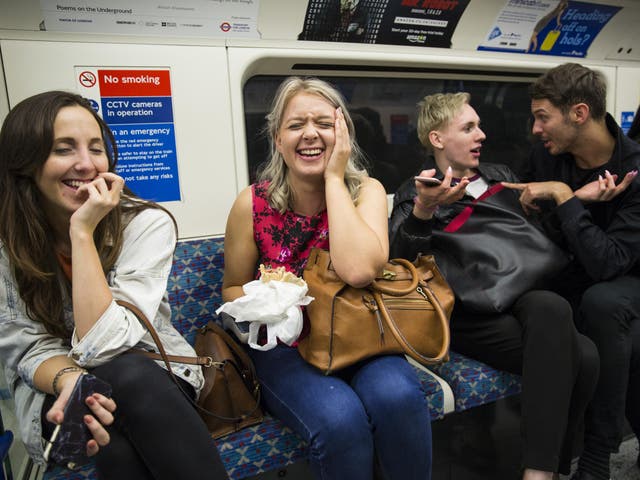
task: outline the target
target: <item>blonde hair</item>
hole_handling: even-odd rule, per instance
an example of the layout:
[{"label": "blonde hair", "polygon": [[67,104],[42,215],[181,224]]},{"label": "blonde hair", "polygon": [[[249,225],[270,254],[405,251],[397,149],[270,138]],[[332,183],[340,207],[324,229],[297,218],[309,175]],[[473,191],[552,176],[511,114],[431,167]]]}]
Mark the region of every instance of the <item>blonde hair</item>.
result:
[{"label": "blonde hair", "polygon": [[459,112],[464,105],[470,103],[470,94],[466,92],[460,92],[456,93],[438,93],[424,97],[418,104],[420,110],[418,115],[417,130],[418,137],[421,143],[431,152],[432,146],[429,137],[430,132],[447,126]]},{"label": "blonde hair", "polygon": [[345,183],[352,199],[357,204],[360,186],[364,178],[368,176],[363,166],[364,162],[363,155],[355,139],[355,129],[343,98],[337,90],[327,82],[314,78],[289,77],[282,82],[275,96],[270,113],[266,116],[267,122],[266,130],[269,136],[270,150],[270,158],[268,163],[259,170],[258,177],[259,181],[270,181],[267,193],[270,205],[282,213],[288,209],[292,209],[294,193],[289,182],[287,174],[288,167],[286,165],[283,157],[276,147],[276,139],[283,120],[284,111],[293,97],[300,93],[307,93],[319,96],[328,102],[336,108],[341,107],[348,129],[351,146],[351,154],[345,170]]}]

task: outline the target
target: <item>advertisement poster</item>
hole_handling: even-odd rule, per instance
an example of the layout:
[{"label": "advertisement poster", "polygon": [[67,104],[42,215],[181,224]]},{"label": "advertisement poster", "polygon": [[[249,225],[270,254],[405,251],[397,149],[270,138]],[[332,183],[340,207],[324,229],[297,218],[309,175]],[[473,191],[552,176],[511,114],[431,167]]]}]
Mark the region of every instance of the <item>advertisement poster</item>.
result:
[{"label": "advertisement poster", "polygon": [[635,114],[635,112],[631,111],[622,111],[621,114],[620,122],[620,126],[624,133],[627,134],[633,122]]},{"label": "advertisement poster", "polygon": [[461,16],[470,0],[309,0],[303,30],[298,37],[299,40],[327,41],[407,45],[413,45],[450,48],[451,38]]},{"label": "advertisement poster", "polygon": [[182,0],[178,2],[161,2],[154,0],[40,0],[45,30],[71,32],[82,32],[135,35],[223,37],[250,38],[259,38],[257,23],[259,0]]},{"label": "advertisement poster", "polygon": [[585,57],[589,47],[597,35],[607,23],[622,7],[567,0],[509,0],[498,16],[488,34],[484,43],[479,46],[478,50],[504,51],[533,54],[578,57]]},{"label": "advertisement poster", "polygon": [[416,45],[432,47],[451,48],[451,38],[462,15],[470,0],[451,1],[431,0],[403,0],[389,3],[377,39],[377,43],[399,45]]},{"label": "advertisement poster", "polygon": [[118,162],[116,173],[123,177],[127,186],[135,193],[145,199],[161,202],[181,200],[180,193],[169,68],[153,69],[120,69],[92,67],[76,67],[75,71],[79,93],[90,100],[94,108],[110,127],[115,137],[118,150]]}]

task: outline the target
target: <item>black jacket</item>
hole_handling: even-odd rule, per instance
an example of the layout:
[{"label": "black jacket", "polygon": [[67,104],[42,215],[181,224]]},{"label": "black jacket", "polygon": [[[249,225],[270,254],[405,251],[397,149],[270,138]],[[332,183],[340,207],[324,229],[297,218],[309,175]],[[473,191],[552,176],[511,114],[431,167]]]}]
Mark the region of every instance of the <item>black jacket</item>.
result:
[{"label": "black jacket", "polygon": [[[640,238],[640,176],[625,191],[610,201],[584,204],[575,197],[558,206],[547,203],[543,204],[543,221],[547,232],[573,254],[574,261],[558,281],[564,290],[569,284],[574,293],[580,292],[592,284],[630,273],[639,274]],[[640,145],[625,136],[612,117],[607,113],[606,122],[607,128],[617,142],[609,163],[588,171],[577,168],[572,154],[551,155],[541,142],[533,146],[524,176],[524,181],[547,181],[554,180],[566,183],[574,191],[585,184],[595,180],[607,170],[618,175],[618,183],[628,171],[640,169]]]},{"label": "black jacket", "polygon": [[[414,180],[412,176],[402,184],[395,193],[393,208],[389,223],[390,247],[390,258],[399,258],[415,259],[418,253],[429,253],[431,250],[430,246],[431,234],[432,230],[441,230],[468,205],[471,198],[466,196],[463,200],[446,206],[441,206],[434,214],[431,220],[420,220],[412,214],[414,204],[413,199],[416,193]],[[517,182],[518,180],[514,173],[505,165],[482,163],[478,168],[479,173],[491,185],[502,181]],[[422,169],[436,168],[436,177],[442,179],[442,175],[437,169],[433,156],[429,156]]]}]

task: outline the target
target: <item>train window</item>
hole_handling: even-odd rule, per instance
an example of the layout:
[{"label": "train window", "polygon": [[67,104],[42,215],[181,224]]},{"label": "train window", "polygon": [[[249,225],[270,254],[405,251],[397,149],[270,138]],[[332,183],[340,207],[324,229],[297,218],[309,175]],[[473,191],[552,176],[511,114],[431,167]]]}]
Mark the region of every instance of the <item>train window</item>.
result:
[{"label": "train window", "polygon": [[[426,153],[419,141],[416,132],[417,104],[423,97],[432,93],[466,91],[471,94],[471,103],[481,117],[481,127],[488,136],[483,146],[481,161],[507,164],[517,173],[521,172],[531,144],[529,132],[530,118],[530,101],[528,95],[528,83],[513,81],[457,80],[402,78],[342,77],[319,77],[335,85],[344,95],[355,124],[357,140],[367,156],[369,173],[382,182],[388,193],[393,193],[404,180],[419,171]],[[260,75],[247,80],[243,92],[250,182],[254,182],[257,169],[267,159],[269,148],[265,131],[265,116],[270,108],[276,89],[285,76]]]}]

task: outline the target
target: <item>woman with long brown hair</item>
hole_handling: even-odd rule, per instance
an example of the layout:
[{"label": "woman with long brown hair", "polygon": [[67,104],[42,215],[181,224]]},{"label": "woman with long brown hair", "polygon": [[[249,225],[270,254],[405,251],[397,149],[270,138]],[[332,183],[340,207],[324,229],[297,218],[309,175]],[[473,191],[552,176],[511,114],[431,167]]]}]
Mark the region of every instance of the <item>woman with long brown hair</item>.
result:
[{"label": "woman with long brown hair", "polygon": [[[151,320],[169,354],[194,355],[193,349],[172,326],[166,288],[177,236],[175,222],[169,213],[155,203],[141,200],[125,187],[123,178],[115,173],[117,147],[109,128],[82,96],[53,90],[27,98],[9,112],[0,134],[0,347],[4,373],[14,399],[22,438],[31,457],[38,463],[44,463],[43,449],[56,424],[62,423],[67,399],[80,376],[89,372],[112,386],[112,399],[96,393],[83,399],[92,413],[83,419],[92,436],[86,446],[87,455],[95,457],[99,478],[137,479],[228,478],[212,440],[194,408],[162,367],[142,355],[123,355],[132,348],[155,349],[150,335],[132,312],[116,303],[118,299],[134,303]],[[202,371],[184,364],[174,370],[184,390],[195,398],[203,384]]]}]

